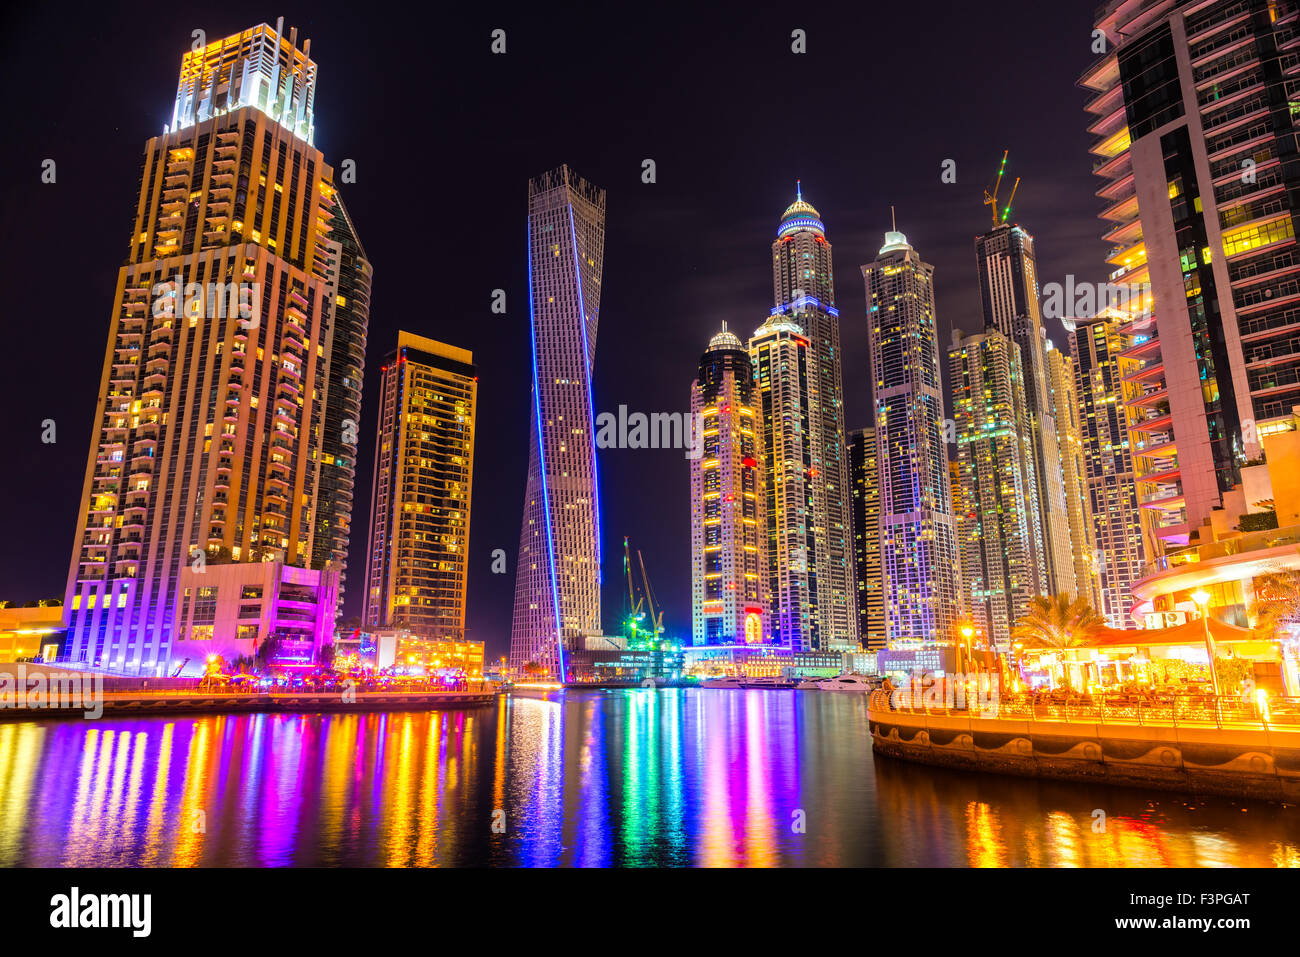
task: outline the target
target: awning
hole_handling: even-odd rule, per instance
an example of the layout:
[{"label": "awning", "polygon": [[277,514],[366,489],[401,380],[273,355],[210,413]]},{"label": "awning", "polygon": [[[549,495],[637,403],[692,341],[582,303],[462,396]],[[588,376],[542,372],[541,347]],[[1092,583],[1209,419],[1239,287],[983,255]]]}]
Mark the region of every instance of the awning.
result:
[{"label": "awning", "polygon": [[[1105,627],[1096,629],[1083,644],[1073,647],[1079,649],[1099,649],[1134,646],[1196,645],[1204,643],[1205,626],[1202,619],[1196,618],[1181,625],[1159,629],[1142,629],[1124,630]],[[1240,627],[1212,618],[1208,619],[1210,633],[1216,644],[1264,641],[1264,637],[1255,633],[1252,629]]]}]

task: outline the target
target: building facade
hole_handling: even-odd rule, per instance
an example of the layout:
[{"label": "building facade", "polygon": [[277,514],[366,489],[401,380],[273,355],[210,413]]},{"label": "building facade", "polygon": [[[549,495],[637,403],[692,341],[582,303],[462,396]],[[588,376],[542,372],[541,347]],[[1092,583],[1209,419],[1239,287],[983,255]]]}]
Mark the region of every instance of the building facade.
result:
[{"label": "building facade", "polygon": [[315,512],[316,522],[311,567],[323,568],[328,561],[339,571],[338,597],[341,609],[345,584],[355,484],[372,269],[341,198],[337,197],[328,242],[327,288],[325,299],[329,312],[328,389],[324,411],[318,503]]},{"label": "building facade", "polygon": [[511,668],[562,679],[566,676],[565,651],[582,648],[584,635],[601,633],[599,497],[592,384],[602,280],[606,195],[563,165],[529,182],[527,236],[533,377],[529,458],[516,578],[510,661]]},{"label": "building facade", "polygon": [[1096,550],[1093,544],[1093,515],[1087,491],[1085,458],[1081,429],[1074,360],[1070,355],[1056,348],[1049,339],[1045,355],[1050,399],[1053,408],[1062,470],[1062,480],[1072,548],[1076,595],[1098,611],[1102,605]]},{"label": "building facade", "polygon": [[768,560],[762,438],[758,391],[749,354],[742,341],[724,325],[700,360],[698,374],[691,387],[691,418],[703,429],[702,455],[691,461],[692,639],[693,645],[752,644],[768,642],[772,632],[767,616]]},{"label": "building facade", "polygon": [[1091,516],[1090,541],[1094,554],[1100,602],[1095,606],[1113,628],[1131,628],[1132,586],[1141,576],[1147,555],[1143,544],[1142,518],[1131,443],[1135,433],[1127,416],[1132,412],[1122,401],[1131,383],[1125,382],[1126,355],[1131,345],[1130,322],[1127,317],[1067,321],[1073,360],[1083,462],[1083,490]]},{"label": "building facade", "polygon": [[811,346],[816,370],[809,382],[809,400],[813,409],[810,427],[819,433],[811,448],[810,481],[813,497],[809,518],[818,547],[812,559],[820,640],[826,650],[856,650],[859,645],[853,562],[847,438],[844,418],[839,316],[834,294],[832,250],[818,211],[804,200],[799,189],[795,201],[784,211],[772,249],[774,298],[773,316],[782,316],[800,327]]},{"label": "building facade", "polygon": [[1073,550],[1064,491],[1054,412],[1051,402],[1046,363],[1046,342],[1039,303],[1034,238],[1018,225],[1003,223],[975,239],[975,246],[985,327],[995,329],[1017,344],[1021,352],[1025,394],[1035,450],[1035,481],[1033,490],[1038,499],[1038,516],[1043,530],[1036,538],[1041,539],[1048,579],[1048,592],[1075,595]]},{"label": "building facade", "polygon": [[870,427],[850,432],[849,451],[853,538],[860,642],[867,651],[876,652],[886,647],[879,525],[880,507],[878,465],[875,428]]},{"label": "building facade", "polygon": [[376,431],[364,622],[369,629],[403,630],[430,640],[461,641],[465,636],[468,559],[477,403],[477,378],[471,352],[407,332],[399,332],[397,347],[383,363]]},{"label": "building facade", "polygon": [[184,55],[171,125],[145,144],[134,220],[124,265],[119,269],[65,599],[68,633],[65,657],[131,673],[162,674],[176,637],[181,572],[208,562],[247,562],[273,556],[305,569],[313,560],[330,349],[330,241],[337,200],[332,171],[312,142],[316,66],[291,33],[262,24]]},{"label": "building facade", "polygon": [[1300,401],[1300,342],[1293,329],[1300,316],[1300,255],[1296,247],[1296,194],[1300,170],[1292,160],[1297,120],[1291,107],[1300,53],[1295,4],[1249,0],[1209,2],[1112,0],[1098,11],[1096,25],[1108,39],[1107,49],[1079,80],[1088,93],[1095,170],[1101,179],[1112,283],[1148,290],[1143,303],[1130,310],[1132,342],[1125,356],[1132,366],[1123,395],[1132,428],[1131,447],[1148,551],[1178,548],[1188,543],[1241,478],[1242,464],[1259,456],[1261,435],[1284,426],[1291,407]]},{"label": "building facade", "polygon": [[817,586],[817,551],[821,543],[813,532],[814,484],[809,477],[822,431],[813,427],[817,417],[811,398],[811,382],[816,377],[814,349],[800,326],[781,316],[770,316],[747,343],[756,379],[760,411],[758,440],[763,450],[761,485],[765,494],[766,526],[763,539],[768,579],[767,608],[772,641],[792,651],[822,651],[824,638],[817,603],[823,593]]},{"label": "building facade", "polygon": [[955,483],[953,497],[961,506],[956,513],[956,528],[961,558],[962,604],[968,608],[977,632],[1001,653],[1010,652],[1010,633],[1033,597],[1047,592],[1048,580],[1038,512],[1035,437],[1027,400],[1021,350],[1010,338],[991,326],[981,334],[964,335],[955,329],[948,357],[958,455],[959,486]]},{"label": "building facade", "polygon": [[875,261],[861,266],[866,289],[870,365],[874,394],[880,504],[880,537],[886,637],[891,648],[917,643],[949,640],[956,617],[960,574],[952,514],[948,464],[944,438],[945,405],[940,375],[933,282],[933,266],[923,261],[902,232],[890,231]]}]

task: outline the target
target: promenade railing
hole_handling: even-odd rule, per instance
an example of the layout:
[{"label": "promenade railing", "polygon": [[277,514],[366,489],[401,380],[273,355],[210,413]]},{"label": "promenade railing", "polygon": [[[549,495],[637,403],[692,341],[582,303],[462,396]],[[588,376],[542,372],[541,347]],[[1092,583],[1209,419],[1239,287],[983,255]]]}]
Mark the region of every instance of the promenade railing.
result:
[{"label": "promenade railing", "polygon": [[1022,694],[998,694],[994,689],[983,699],[970,698],[966,707],[957,707],[944,697],[929,690],[904,686],[896,692],[872,691],[869,703],[871,710],[1001,720],[1024,720],[1087,724],[1115,724],[1161,727],[1195,727],[1229,729],[1277,729],[1300,730],[1300,698],[1284,697],[1269,698],[1265,704],[1239,697],[1201,694],[1138,695],[1126,694],[1095,694],[1062,699]]}]

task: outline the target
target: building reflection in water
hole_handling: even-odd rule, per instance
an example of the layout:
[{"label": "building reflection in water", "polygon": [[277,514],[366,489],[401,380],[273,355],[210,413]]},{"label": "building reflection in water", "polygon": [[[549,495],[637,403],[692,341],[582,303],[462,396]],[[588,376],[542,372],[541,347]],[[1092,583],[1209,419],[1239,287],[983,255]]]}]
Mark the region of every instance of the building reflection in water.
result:
[{"label": "building reflection in water", "polygon": [[501,698],[492,708],[466,711],[328,715],[265,715],[0,723],[0,866],[277,866],[281,865],[748,866],[1300,866],[1300,809],[946,771],[873,757],[864,701],[856,696],[809,692],[629,689]]}]

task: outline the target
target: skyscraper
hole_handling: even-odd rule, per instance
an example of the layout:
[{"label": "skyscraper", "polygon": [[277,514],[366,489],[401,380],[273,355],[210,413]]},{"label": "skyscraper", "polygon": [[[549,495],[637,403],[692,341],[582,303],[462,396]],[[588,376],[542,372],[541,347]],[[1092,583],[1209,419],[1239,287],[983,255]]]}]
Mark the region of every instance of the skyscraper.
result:
[{"label": "skyscraper", "polygon": [[1122,393],[1132,431],[1130,444],[1148,551],[1181,548],[1241,480],[1241,465],[1260,454],[1259,436],[1284,424],[1300,397],[1300,347],[1295,336],[1296,200],[1300,171],[1292,160],[1298,124],[1291,103],[1294,15],[1289,6],[1259,1],[1203,3],[1170,0],[1156,5],[1112,0],[1098,11],[1096,25],[1108,39],[1106,50],[1079,80],[1092,97],[1087,106],[1096,173],[1101,177],[1112,284],[1148,290],[1129,311],[1132,340],[1124,358],[1135,360]]},{"label": "skyscraper", "polygon": [[883,576],[886,637],[891,648],[921,641],[948,641],[955,618],[959,574],[943,428],[945,413],[938,354],[932,266],[922,261],[903,233],[891,230],[874,262],[861,266],[866,289],[870,362],[874,393],[880,503],[880,544]]},{"label": "skyscraper", "polygon": [[1084,488],[1091,516],[1090,547],[1094,550],[1100,602],[1096,607],[1114,628],[1134,627],[1128,616],[1133,605],[1132,584],[1142,577],[1145,555],[1142,537],[1141,511],[1130,443],[1135,434],[1124,404],[1126,355],[1132,347],[1128,318],[1098,318],[1068,321],[1075,378],[1084,468]]},{"label": "skyscraper", "polygon": [[1076,386],[1075,364],[1071,356],[1055,348],[1049,339],[1045,355],[1051,405],[1054,410],[1067,514],[1069,520],[1077,596],[1100,612],[1102,604],[1095,547],[1092,534],[1093,518],[1087,491],[1086,467]]},{"label": "skyscraper", "polygon": [[1034,444],[1020,350],[1010,338],[990,326],[983,334],[964,335],[955,329],[949,355],[960,486],[954,485],[953,498],[961,502],[956,524],[960,551],[963,602],[970,610],[976,627],[997,650],[1009,653],[1011,629],[1025,611],[1030,599],[1046,591],[1047,578],[1037,508]]},{"label": "skyscraper", "polygon": [[812,445],[809,476],[813,499],[808,518],[818,545],[810,571],[817,594],[818,629],[824,650],[851,650],[858,647],[856,599],[851,541],[847,443],[844,419],[839,314],[835,304],[831,249],[819,212],[804,200],[799,188],[795,201],[783,213],[772,248],[774,299],[773,315],[783,316],[800,327],[811,344],[815,368],[808,387],[812,413],[810,427],[819,433]]},{"label": "skyscraper", "polygon": [[566,678],[565,652],[581,646],[584,635],[601,633],[600,595],[601,565],[598,486],[592,384],[601,292],[606,194],[562,166],[529,182],[527,239],[533,376],[529,459],[516,578],[510,662],[512,668]]},{"label": "skyscraper", "polygon": [[316,527],[313,543],[312,566],[321,567],[329,561],[340,571],[339,603],[341,608],[346,574],[355,483],[372,269],[341,198],[337,197],[329,238],[326,301],[329,311],[328,387],[323,419],[319,500],[315,511]]},{"label": "skyscraper", "polygon": [[1073,552],[1065,500],[1054,413],[1050,401],[1045,358],[1046,341],[1040,311],[1033,236],[1017,225],[1002,223],[975,240],[985,328],[994,328],[1020,346],[1025,392],[1035,451],[1035,484],[1048,580],[1047,591],[1075,595]]},{"label": "skyscraper", "polygon": [[880,507],[878,462],[876,452],[876,435],[874,427],[851,431],[849,439],[849,462],[857,603],[861,644],[867,651],[877,651],[886,648],[880,545]]},{"label": "skyscraper", "polygon": [[422,638],[457,641],[464,640],[477,392],[477,380],[471,352],[403,331],[398,334],[397,348],[387,355],[383,364],[376,434],[364,620],[369,628],[406,630]]},{"label": "skyscraper", "polygon": [[296,32],[261,24],[183,56],[172,123],[144,146],[138,202],[124,264],[119,270],[66,595],[67,657],[128,671],[157,674],[166,668],[175,634],[181,569],[275,557],[305,569],[313,561],[325,409],[329,403],[331,234],[337,206],[332,170],[312,143],[316,65],[296,43]]},{"label": "skyscraper", "polygon": [[814,507],[815,484],[811,479],[812,463],[818,456],[821,431],[813,427],[817,417],[811,398],[811,382],[816,376],[814,349],[800,327],[783,316],[772,315],[753,333],[748,346],[756,377],[760,410],[758,441],[763,450],[761,483],[765,494],[766,527],[763,544],[768,568],[768,614],[773,642],[794,651],[826,650],[818,609],[817,552],[821,545],[810,520]]},{"label": "skyscraper", "polygon": [[724,326],[710,341],[691,387],[691,412],[703,429],[702,456],[691,461],[692,589],[693,644],[763,643],[772,635],[767,619],[768,559],[760,401],[749,354],[740,339]]}]

